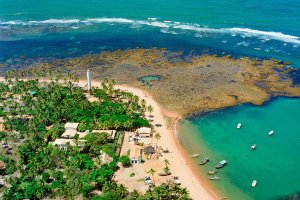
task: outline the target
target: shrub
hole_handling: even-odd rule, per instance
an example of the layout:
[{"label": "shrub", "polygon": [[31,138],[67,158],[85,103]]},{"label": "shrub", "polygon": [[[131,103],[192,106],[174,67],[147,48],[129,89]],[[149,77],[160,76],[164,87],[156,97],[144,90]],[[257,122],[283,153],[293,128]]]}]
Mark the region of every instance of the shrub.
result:
[{"label": "shrub", "polygon": [[130,163],[130,158],[127,156],[121,156],[119,159],[120,163],[121,161],[122,166],[126,167],[130,166],[131,162]]},{"label": "shrub", "polygon": [[7,135],[8,134],[4,131],[0,131],[0,141],[6,137]]},{"label": "shrub", "polygon": [[129,176],[131,177],[135,176],[135,173],[132,172],[132,174],[131,172]]}]

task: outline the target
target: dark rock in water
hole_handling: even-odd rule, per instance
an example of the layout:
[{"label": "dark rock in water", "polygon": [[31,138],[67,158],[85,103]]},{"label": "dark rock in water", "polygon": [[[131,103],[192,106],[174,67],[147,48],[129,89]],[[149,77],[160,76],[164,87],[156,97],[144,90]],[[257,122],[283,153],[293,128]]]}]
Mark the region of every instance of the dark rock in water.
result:
[{"label": "dark rock in water", "polygon": [[292,69],[288,74],[289,76],[292,80],[293,85],[296,86],[300,85],[300,70],[298,69]]}]

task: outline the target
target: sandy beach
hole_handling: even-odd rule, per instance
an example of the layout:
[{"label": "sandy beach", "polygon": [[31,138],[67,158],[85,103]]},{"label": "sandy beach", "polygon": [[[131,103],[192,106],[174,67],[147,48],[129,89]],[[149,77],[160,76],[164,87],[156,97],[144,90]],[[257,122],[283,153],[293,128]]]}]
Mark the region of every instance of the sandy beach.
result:
[{"label": "sandy beach", "polygon": [[[164,155],[163,159],[167,159],[170,163],[170,167],[172,174],[179,177],[181,182],[182,186],[187,188],[190,193],[191,198],[196,200],[201,199],[209,200],[216,199],[220,199],[219,195],[213,189],[206,181],[201,178],[201,176],[190,159],[190,157],[181,146],[177,138],[177,123],[182,117],[176,113],[167,111],[162,108],[154,99],[151,94],[150,94],[144,90],[127,85],[116,85],[115,88],[121,90],[130,92],[142,99],[146,101],[147,105],[151,105],[153,108],[153,112],[150,114],[153,116],[153,120],[152,124],[161,124],[162,126],[154,128],[161,136],[160,140],[158,141],[158,145],[169,149],[170,153]],[[171,117],[174,121],[172,128],[168,129],[165,117]],[[78,84],[81,87],[86,87],[87,85],[86,80],[80,80]],[[92,84],[93,87],[97,87],[101,85],[101,81],[93,81]],[[0,82],[5,81],[3,77],[0,77]]]},{"label": "sandy beach", "polygon": [[[201,180],[199,174],[193,166],[189,159],[189,156],[180,145],[177,139],[177,122],[180,120],[181,116],[175,113],[167,112],[154,100],[150,94],[143,90],[126,85],[116,85],[116,89],[126,90],[143,99],[147,102],[147,104],[153,106],[153,110],[152,114],[154,121],[151,123],[156,124],[158,123],[163,125],[160,127],[156,127],[156,131],[161,134],[161,138],[158,142],[158,145],[169,149],[171,153],[164,155],[164,159],[169,160],[170,164],[171,172],[180,178],[182,185],[188,189],[192,198],[196,200],[199,199],[203,199],[207,200],[212,199],[219,199],[217,193],[204,181],[206,180]],[[166,123],[165,116],[171,117],[176,121],[171,129],[168,129]]]},{"label": "sandy beach", "polygon": [[[177,138],[177,125],[182,116],[174,112],[169,112],[159,105],[152,96],[146,91],[139,88],[134,87],[127,85],[115,85],[115,88],[121,90],[130,92],[142,99],[146,101],[147,105],[151,105],[153,108],[153,112],[150,114],[153,115],[153,120],[152,124],[161,124],[162,126],[154,128],[161,136],[160,140],[158,141],[158,145],[169,149],[170,153],[168,154],[164,154],[164,159],[169,160],[172,174],[178,176],[180,179],[182,186],[187,188],[189,190],[191,198],[195,200],[202,199],[208,200],[219,199],[221,198],[216,191],[206,182],[208,180],[203,180],[199,172],[191,161],[190,157],[180,144]],[[174,121],[172,128],[168,129],[165,117],[171,117]],[[101,85],[101,82],[97,81],[92,81],[93,87],[97,87]],[[86,81],[84,80],[79,81],[79,86],[86,87]]]}]

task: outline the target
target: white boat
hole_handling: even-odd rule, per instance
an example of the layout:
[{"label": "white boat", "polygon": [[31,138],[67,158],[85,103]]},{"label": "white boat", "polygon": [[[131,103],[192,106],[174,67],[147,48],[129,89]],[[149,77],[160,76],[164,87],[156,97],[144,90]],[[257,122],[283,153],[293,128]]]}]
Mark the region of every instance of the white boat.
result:
[{"label": "white boat", "polygon": [[211,170],[207,173],[210,175],[216,174],[218,172],[215,170]]},{"label": "white boat", "polygon": [[251,146],[251,150],[255,150],[256,148],[256,144],[254,144]]},{"label": "white boat", "polygon": [[220,177],[216,176],[212,177],[209,177],[210,180],[220,180]]},{"label": "white boat", "polygon": [[252,185],[252,187],[256,187],[257,181],[255,180],[253,180]]},{"label": "white boat", "polygon": [[270,136],[274,134],[274,130],[272,130],[267,134]]},{"label": "white boat", "polygon": [[191,156],[192,158],[196,158],[200,156],[199,154],[192,154]]},{"label": "white boat", "polygon": [[223,167],[227,164],[227,161],[225,160],[223,160],[219,162],[215,167],[217,169],[219,169]]},{"label": "white boat", "polygon": [[240,129],[242,125],[243,124],[239,123],[237,125],[237,129]]}]

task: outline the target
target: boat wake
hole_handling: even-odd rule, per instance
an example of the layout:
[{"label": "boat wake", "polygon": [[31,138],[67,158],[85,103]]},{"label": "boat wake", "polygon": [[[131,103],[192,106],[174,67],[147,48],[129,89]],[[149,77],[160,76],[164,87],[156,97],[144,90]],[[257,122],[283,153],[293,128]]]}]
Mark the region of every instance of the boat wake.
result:
[{"label": "boat wake", "polygon": [[73,29],[77,29],[84,28],[88,26],[100,24],[108,24],[113,25],[122,24],[126,24],[130,25],[130,28],[139,28],[143,26],[150,26],[154,27],[159,28],[162,33],[171,34],[180,34],[190,32],[196,37],[208,37],[212,35],[216,35],[220,36],[227,35],[234,37],[238,35],[244,38],[257,38],[265,42],[271,40],[281,41],[281,42],[294,44],[294,47],[299,47],[300,43],[300,37],[286,34],[280,32],[264,31],[247,28],[236,27],[228,28],[213,28],[197,24],[193,24],[178,22],[173,21],[161,20],[157,18],[149,18],[145,20],[138,20],[122,18],[87,18],[85,19],[50,19],[38,21],[23,21],[19,20],[13,21],[0,21],[0,28],[2,31],[21,28],[36,26],[42,26],[61,27]]}]

